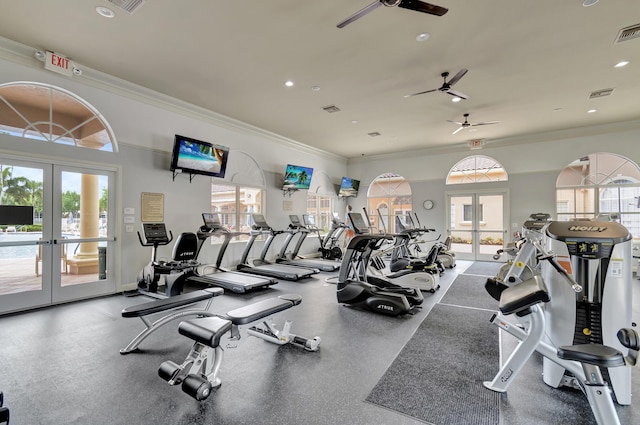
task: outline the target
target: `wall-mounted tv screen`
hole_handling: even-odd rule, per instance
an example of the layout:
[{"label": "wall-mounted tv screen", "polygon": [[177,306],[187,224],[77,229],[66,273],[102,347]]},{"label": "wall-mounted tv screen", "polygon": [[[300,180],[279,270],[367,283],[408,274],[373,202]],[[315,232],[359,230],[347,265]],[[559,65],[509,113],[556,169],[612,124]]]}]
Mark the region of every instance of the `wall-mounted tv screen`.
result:
[{"label": "wall-mounted tv screen", "polygon": [[309,189],[312,176],[313,172],[313,168],[303,167],[289,164],[286,168],[284,179],[283,190],[296,190],[300,189],[305,190]]},{"label": "wall-mounted tv screen", "polygon": [[346,177],[342,177],[341,183],[338,195],[341,197],[357,197],[358,193],[360,181],[358,180]]},{"label": "wall-mounted tv screen", "polygon": [[179,170],[185,173],[196,174],[201,174],[215,177],[224,178],[229,152],[229,148],[194,139],[178,135],[175,136],[171,165],[171,171]]}]

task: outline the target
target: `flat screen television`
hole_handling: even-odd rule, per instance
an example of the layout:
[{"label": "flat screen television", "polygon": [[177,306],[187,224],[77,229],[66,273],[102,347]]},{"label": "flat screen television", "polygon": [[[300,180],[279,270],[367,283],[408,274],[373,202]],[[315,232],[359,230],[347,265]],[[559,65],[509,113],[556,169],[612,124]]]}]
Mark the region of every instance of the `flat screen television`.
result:
[{"label": "flat screen television", "polygon": [[286,168],[283,186],[283,190],[307,190],[309,189],[312,176],[313,172],[313,168],[298,166],[289,164]]},{"label": "flat screen television", "polygon": [[224,177],[229,153],[229,148],[183,136],[175,135],[171,165],[171,171],[178,171],[191,174],[199,174],[222,178]]},{"label": "flat screen television", "polygon": [[337,196],[344,197],[357,197],[358,193],[360,181],[358,180],[346,177],[342,177],[340,188]]}]

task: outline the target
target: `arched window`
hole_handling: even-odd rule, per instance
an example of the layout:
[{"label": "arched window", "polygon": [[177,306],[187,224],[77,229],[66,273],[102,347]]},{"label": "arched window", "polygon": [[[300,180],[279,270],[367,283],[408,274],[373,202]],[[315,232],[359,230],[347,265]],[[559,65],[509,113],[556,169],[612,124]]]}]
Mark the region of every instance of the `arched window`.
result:
[{"label": "arched window", "polygon": [[412,211],[412,192],[408,181],[403,177],[394,173],[385,173],[375,178],[369,187],[367,195],[368,199],[368,212],[371,222],[369,224],[379,231],[395,232],[395,216],[403,216],[408,212]]},{"label": "arched window", "polygon": [[450,170],[446,180],[446,184],[461,184],[487,182],[504,181],[508,181],[508,175],[501,164],[491,157],[479,155],[473,155],[465,158],[454,165]]},{"label": "arched window", "polygon": [[42,83],[32,82],[13,82],[0,85],[0,133],[48,142],[82,147],[112,152],[117,152],[118,148],[114,134],[107,122],[94,107],[76,95],[63,89]]},{"label": "arched window", "polygon": [[580,158],[567,165],[560,173],[556,182],[556,211],[558,220],[569,220],[587,218],[615,219],[627,227],[633,235],[640,235],[640,167],[633,161],[623,156],[610,153],[595,153]]}]

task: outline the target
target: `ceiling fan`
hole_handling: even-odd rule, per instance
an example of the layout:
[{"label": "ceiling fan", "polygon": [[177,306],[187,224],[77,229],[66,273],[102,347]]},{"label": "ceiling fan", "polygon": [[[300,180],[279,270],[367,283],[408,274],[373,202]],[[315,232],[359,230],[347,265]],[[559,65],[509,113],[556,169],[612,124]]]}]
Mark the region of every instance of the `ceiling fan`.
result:
[{"label": "ceiling fan", "polygon": [[469,99],[468,95],[452,89],[451,87],[459,81],[468,71],[467,69],[461,69],[452,79],[447,82],[447,77],[449,76],[449,72],[444,72],[440,75],[443,77],[444,81],[442,86],[438,88],[415,93],[403,96],[406,97],[410,97],[432,92],[438,91],[450,94],[456,97],[463,99]]},{"label": "ceiling fan", "polygon": [[438,16],[441,16],[447,13],[448,9],[418,0],[377,0],[365,7],[337,25],[338,28],[342,28],[369,13],[380,6],[394,7],[397,6],[403,8],[425,13]]},{"label": "ceiling fan", "polygon": [[466,113],[463,115],[465,119],[464,122],[459,122],[448,120],[446,121],[454,123],[459,125],[460,127],[451,134],[455,134],[462,130],[466,128],[483,125],[497,124],[499,121],[482,122],[476,123],[469,123],[468,121],[469,113]]}]

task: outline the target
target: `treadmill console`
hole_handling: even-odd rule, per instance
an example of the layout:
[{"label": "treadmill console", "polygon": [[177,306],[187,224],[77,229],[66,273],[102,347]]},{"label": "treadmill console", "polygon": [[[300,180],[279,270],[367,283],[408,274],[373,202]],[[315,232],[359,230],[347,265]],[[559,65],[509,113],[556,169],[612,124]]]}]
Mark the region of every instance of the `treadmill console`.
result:
[{"label": "treadmill console", "polygon": [[303,214],[303,221],[305,226],[315,226],[315,220],[313,215],[309,214]]},{"label": "treadmill console", "polygon": [[298,216],[299,215],[291,214],[293,215],[289,215],[290,222],[291,222],[290,226],[294,228],[300,228],[302,225]]},{"label": "treadmill console", "polygon": [[167,233],[166,228],[164,223],[142,223],[144,238],[148,244],[157,243],[159,244],[168,243],[170,240]]},{"label": "treadmill console", "polygon": [[252,214],[252,217],[254,222],[254,226],[256,229],[269,230],[270,228],[265,219],[263,214]]},{"label": "treadmill console", "polygon": [[216,229],[221,227],[222,225],[218,214],[216,213],[202,213],[202,216],[204,223],[205,226],[210,229]]}]

